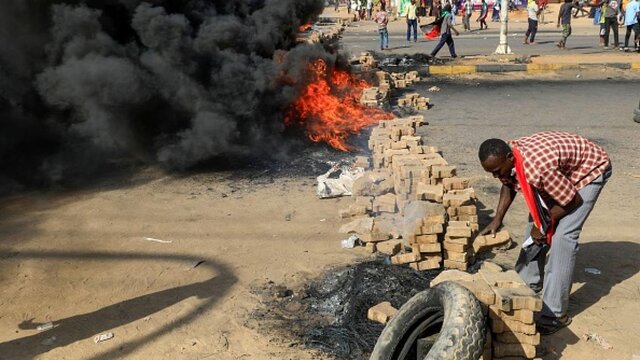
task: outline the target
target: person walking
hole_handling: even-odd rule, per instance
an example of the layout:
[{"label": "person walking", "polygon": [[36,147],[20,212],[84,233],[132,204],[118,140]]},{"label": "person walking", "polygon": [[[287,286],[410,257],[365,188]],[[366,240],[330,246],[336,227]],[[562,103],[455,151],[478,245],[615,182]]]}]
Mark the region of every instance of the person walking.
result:
[{"label": "person walking", "polygon": [[564,2],[561,6],[559,10],[557,22],[558,29],[562,24],[562,38],[557,45],[561,49],[565,49],[566,43],[567,38],[571,35],[571,22],[572,10],[575,6],[571,0],[564,0]]},{"label": "person walking", "polygon": [[480,14],[476,21],[480,23],[480,30],[487,29],[488,27],[486,23],[486,19],[488,12],[488,5],[486,1],[487,0],[482,0],[480,12]]},{"label": "person walking", "polygon": [[472,0],[464,0],[464,7],[463,22],[464,30],[467,31],[471,31],[470,23],[470,19],[472,15],[473,11],[473,5]]},{"label": "person walking", "polygon": [[492,22],[499,22],[500,20],[500,0],[495,0],[494,4],[492,8]]},{"label": "person walking", "polygon": [[605,22],[604,45],[605,49],[609,49],[609,37],[611,29],[613,29],[614,44],[613,49],[619,46],[618,18],[619,12],[619,4],[617,0],[608,0],[607,5],[604,12]]},{"label": "person walking", "polygon": [[503,219],[515,197],[516,192],[522,193],[530,215],[519,257],[516,262],[515,269],[523,280],[535,291],[542,291],[543,307],[540,318],[536,320],[538,331],[543,335],[551,334],[570,324],[572,320],[568,313],[569,298],[581,231],[603,188],[612,174],[612,169],[608,154],[603,148],[581,136],[565,132],[548,131],[534,134],[507,142],[500,139],[489,139],[483,142],[479,149],[479,159],[483,168],[501,181],[502,185],[495,217],[480,233],[494,235],[501,226]]},{"label": "person walking", "polygon": [[406,35],[407,41],[411,41],[411,36],[413,33],[413,41],[417,43],[417,26],[419,19],[417,15],[417,11],[416,0],[412,0],[407,6],[405,10],[406,12],[406,16],[407,30]]},{"label": "person walking", "polygon": [[380,38],[380,50],[388,50],[388,31],[387,27],[389,18],[384,4],[381,4],[375,18],[375,20],[378,25],[378,30]]},{"label": "person walking", "polygon": [[528,28],[525,34],[524,44],[535,44],[535,36],[537,32],[538,26],[538,16],[540,13],[540,9],[538,5],[535,0],[529,0],[527,8],[528,20]]},{"label": "person walking", "polygon": [[574,14],[573,15],[574,18],[577,18],[579,13],[582,13],[583,16],[589,16],[589,12],[585,9],[584,8],[584,0],[575,0],[576,9]]},{"label": "person walking", "polygon": [[449,51],[452,58],[457,58],[454,41],[451,32],[453,31],[457,36],[460,33],[453,27],[452,20],[451,5],[446,4],[443,9],[442,17],[443,17],[441,28],[441,37],[438,43],[429,56],[435,57],[440,50],[444,46],[445,42],[448,46]]},{"label": "person walking", "polygon": [[367,0],[367,5],[366,3],[367,11],[367,20],[371,20],[373,19],[372,15],[373,7],[373,0]]},{"label": "person walking", "polygon": [[624,47],[624,51],[629,51],[629,41],[632,30],[634,33],[634,49],[639,50],[638,42],[640,38],[640,25],[639,21],[640,13],[640,2],[637,0],[631,0],[627,5],[625,9],[624,25],[626,26],[625,43]]}]

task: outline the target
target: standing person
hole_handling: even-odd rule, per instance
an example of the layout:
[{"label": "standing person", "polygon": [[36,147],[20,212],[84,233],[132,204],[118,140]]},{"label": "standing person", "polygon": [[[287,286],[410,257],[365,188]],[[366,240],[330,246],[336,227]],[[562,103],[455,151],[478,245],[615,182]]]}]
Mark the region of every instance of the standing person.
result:
[{"label": "standing person", "polygon": [[380,46],[381,50],[388,50],[388,31],[387,27],[389,18],[387,13],[386,8],[384,3],[382,3],[376,15],[375,20],[378,25],[378,29],[380,37]]},{"label": "standing person", "polygon": [[579,247],[579,238],[584,224],[595,204],[602,189],[612,173],[608,154],[604,149],[583,137],[565,132],[547,131],[505,142],[499,139],[489,139],[483,142],[479,150],[479,159],[483,168],[503,183],[495,217],[479,234],[494,234],[501,226],[504,217],[518,190],[522,193],[530,213],[529,222],[525,232],[525,241],[515,268],[522,279],[535,291],[542,290],[543,306],[540,318],[536,321],[539,332],[544,335],[551,334],[570,324],[572,320],[568,313],[568,303],[576,257]]},{"label": "standing person", "polygon": [[464,7],[463,24],[465,31],[471,31],[470,23],[470,19],[472,15],[473,11],[473,5],[472,0],[464,0]]},{"label": "standing person", "polygon": [[487,29],[488,27],[486,23],[486,19],[488,12],[488,5],[486,1],[487,0],[482,0],[480,14],[476,21],[480,23],[480,30]]},{"label": "standing person", "polygon": [[557,22],[558,29],[562,24],[562,38],[557,45],[561,49],[565,49],[566,42],[567,38],[571,35],[571,23],[572,9],[575,7],[572,0],[565,0],[559,10]]},{"label": "standing person", "polygon": [[617,0],[608,0],[604,15],[605,19],[604,47],[607,49],[609,48],[609,38],[610,30],[613,29],[614,41],[613,49],[619,46],[618,20],[619,10],[619,4]]},{"label": "standing person", "polygon": [[445,42],[448,46],[449,51],[452,58],[456,58],[455,46],[451,31],[455,32],[456,36],[460,34],[453,26],[452,22],[451,5],[448,4],[443,7],[443,18],[441,26],[441,37],[439,42],[436,46],[431,53],[431,57],[435,57],[440,50],[444,46]]},{"label": "standing person", "polygon": [[638,41],[640,37],[640,24],[638,20],[640,13],[640,3],[636,0],[631,0],[627,5],[625,9],[625,13],[624,24],[626,27],[624,51],[629,51],[629,40],[632,29],[634,33],[634,48],[638,49]]},{"label": "standing person", "polygon": [[540,24],[545,24],[545,11],[547,7],[548,1],[549,0],[537,0],[537,4],[538,4],[540,10],[539,21]]},{"label": "standing person", "polygon": [[451,6],[451,23],[453,26],[457,25],[456,20],[456,16],[458,13],[458,7],[455,2],[456,1],[452,1]]},{"label": "standing person", "polygon": [[582,13],[583,16],[588,16],[589,14],[589,12],[585,9],[584,8],[584,0],[576,0],[575,2],[576,6],[576,10],[573,16],[575,18],[577,18],[579,13]]},{"label": "standing person", "polygon": [[372,20],[373,18],[372,19],[373,4],[373,0],[367,0],[367,18],[368,20]]},{"label": "standing person", "polygon": [[524,44],[535,44],[535,36],[537,32],[538,26],[538,16],[540,13],[540,9],[538,5],[535,0],[529,0],[527,8],[528,20],[528,28],[525,35]]},{"label": "standing person", "polygon": [[492,8],[492,22],[499,22],[500,20],[500,0],[495,0],[494,4]]},{"label": "standing person", "polygon": [[407,41],[411,41],[411,34],[413,34],[413,41],[417,43],[417,26],[419,19],[417,15],[417,11],[416,0],[411,0],[410,4],[408,4],[405,10],[406,11],[406,15],[407,31],[406,35]]},{"label": "standing person", "polygon": [[352,0],[346,0],[346,5],[348,14],[352,13],[351,12],[351,4]]}]

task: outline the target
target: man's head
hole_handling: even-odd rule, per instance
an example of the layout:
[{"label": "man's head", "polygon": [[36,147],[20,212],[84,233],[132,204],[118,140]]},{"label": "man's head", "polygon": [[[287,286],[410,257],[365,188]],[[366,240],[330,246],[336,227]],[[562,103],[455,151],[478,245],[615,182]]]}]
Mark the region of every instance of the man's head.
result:
[{"label": "man's head", "polygon": [[499,179],[504,184],[513,183],[513,176],[512,171],[514,167],[514,160],[512,151],[508,144],[504,140],[492,138],[485,141],[481,144],[479,151],[479,159],[484,170],[491,173],[494,177]]}]

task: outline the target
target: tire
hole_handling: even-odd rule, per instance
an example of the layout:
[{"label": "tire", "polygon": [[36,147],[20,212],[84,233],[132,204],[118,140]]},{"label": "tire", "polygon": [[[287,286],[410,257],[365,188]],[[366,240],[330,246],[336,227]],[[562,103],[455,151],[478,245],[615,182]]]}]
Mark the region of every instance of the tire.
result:
[{"label": "tire", "polygon": [[634,109],[634,116],[633,120],[638,123],[640,123],[640,104],[638,109]]},{"label": "tire", "polygon": [[[479,359],[483,351],[485,338],[486,320],[478,301],[469,290],[451,281],[446,281],[430,289],[418,293],[400,308],[398,312],[386,326],[380,335],[369,360],[400,360],[416,358],[416,339],[440,333],[423,360],[449,359],[454,360],[474,360]],[[408,356],[413,353],[413,357]]]}]

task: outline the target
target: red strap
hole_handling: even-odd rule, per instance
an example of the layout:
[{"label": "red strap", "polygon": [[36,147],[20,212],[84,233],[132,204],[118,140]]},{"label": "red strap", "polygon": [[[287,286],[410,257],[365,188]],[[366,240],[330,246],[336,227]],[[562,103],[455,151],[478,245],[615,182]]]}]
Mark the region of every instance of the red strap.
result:
[{"label": "red strap", "polygon": [[514,162],[516,173],[516,177],[521,189],[521,192],[531,215],[535,226],[539,229],[541,233],[545,233],[549,246],[551,245],[553,233],[554,233],[554,224],[552,223],[546,234],[542,228],[542,221],[536,205],[535,194],[531,185],[527,182],[525,174],[522,156],[516,146],[512,146],[512,152],[514,156]]}]

